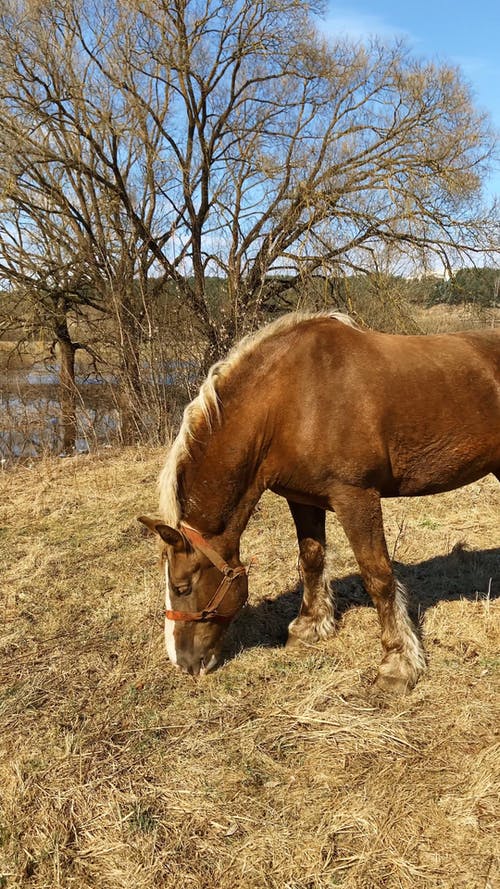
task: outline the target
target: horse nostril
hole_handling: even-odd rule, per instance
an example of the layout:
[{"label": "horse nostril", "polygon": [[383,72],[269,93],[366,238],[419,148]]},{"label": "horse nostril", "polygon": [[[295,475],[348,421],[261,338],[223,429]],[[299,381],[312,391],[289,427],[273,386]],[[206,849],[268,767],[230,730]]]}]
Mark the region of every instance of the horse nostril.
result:
[{"label": "horse nostril", "polygon": [[198,675],[200,671],[200,665],[199,661],[189,659],[185,659],[177,663],[183,673],[194,676]]},{"label": "horse nostril", "polygon": [[215,668],[219,662],[218,657],[214,654],[212,654],[206,663],[203,658],[201,662],[200,675],[205,675]]},{"label": "horse nostril", "polygon": [[204,676],[215,668],[219,661],[217,655],[213,654],[201,659],[185,657],[175,665],[185,674],[196,676]]}]

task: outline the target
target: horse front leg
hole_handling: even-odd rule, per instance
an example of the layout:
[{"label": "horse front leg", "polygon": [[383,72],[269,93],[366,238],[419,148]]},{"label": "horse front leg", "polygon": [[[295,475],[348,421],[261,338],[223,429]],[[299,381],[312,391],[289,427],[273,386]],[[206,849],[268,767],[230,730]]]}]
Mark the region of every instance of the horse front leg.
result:
[{"label": "horse front leg", "polygon": [[425,659],[421,644],[408,613],[405,588],[395,579],[389,557],[384,532],[380,496],[375,490],[366,490],[348,486],[339,486],[332,494],[332,501],[336,514],[344,529],[360,568],[364,584],[377,609],[381,628],[381,638],[384,656],[378,672],[377,685],[384,690],[399,693],[408,691],[414,686],[425,667]]},{"label": "horse front leg", "polygon": [[325,576],[325,511],[320,508],[289,502],[289,506],[296,527],[299,549],[299,571],[303,585],[303,596],[299,615],[289,624],[287,647],[299,645],[301,642],[314,643],[326,637],[333,631],[335,626],[333,602]]}]

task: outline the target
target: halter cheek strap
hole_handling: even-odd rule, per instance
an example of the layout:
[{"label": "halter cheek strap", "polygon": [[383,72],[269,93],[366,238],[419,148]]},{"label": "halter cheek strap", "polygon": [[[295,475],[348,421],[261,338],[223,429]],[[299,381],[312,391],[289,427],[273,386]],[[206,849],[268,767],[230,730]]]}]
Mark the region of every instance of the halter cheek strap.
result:
[{"label": "halter cheek strap", "polygon": [[166,618],[171,620],[192,621],[203,621],[228,622],[232,620],[235,615],[246,601],[247,595],[237,608],[228,613],[222,613],[218,610],[229,590],[233,581],[239,576],[249,573],[249,567],[240,565],[233,568],[224,560],[220,554],[209,545],[200,532],[181,521],[180,528],[183,534],[192,545],[206,556],[209,560],[223,575],[221,581],[214,594],[207,604],[202,610],[195,612],[186,612],[167,609],[165,613]]}]

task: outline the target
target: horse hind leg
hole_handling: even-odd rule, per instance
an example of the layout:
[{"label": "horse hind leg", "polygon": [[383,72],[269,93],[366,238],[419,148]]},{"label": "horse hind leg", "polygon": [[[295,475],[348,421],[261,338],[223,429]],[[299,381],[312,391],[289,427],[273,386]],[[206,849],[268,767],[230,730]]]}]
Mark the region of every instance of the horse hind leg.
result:
[{"label": "horse hind leg", "polygon": [[384,532],[379,492],[345,486],[336,490],[332,497],[332,503],[348,538],[359,565],[365,586],[377,609],[381,628],[381,638],[384,654],[377,676],[377,685],[384,690],[401,693],[411,690],[425,668],[425,658],[421,644],[408,613],[405,588],[395,579],[389,557]]},{"label": "horse hind leg", "polygon": [[319,508],[288,502],[295,523],[299,547],[299,570],[303,584],[303,596],[299,615],[289,624],[287,647],[293,647],[302,643],[312,644],[330,635],[335,628],[334,606],[325,575],[325,511]]}]

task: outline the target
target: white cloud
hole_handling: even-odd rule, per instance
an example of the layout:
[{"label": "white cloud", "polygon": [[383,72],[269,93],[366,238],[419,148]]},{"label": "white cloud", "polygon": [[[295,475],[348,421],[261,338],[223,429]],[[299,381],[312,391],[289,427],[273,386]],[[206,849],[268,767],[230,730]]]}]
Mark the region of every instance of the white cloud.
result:
[{"label": "white cloud", "polygon": [[347,37],[355,41],[366,41],[373,37],[379,37],[385,40],[393,40],[397,38],[405,38],[415,44],[415,41],[406,29],[388,23],[378,16],[335,7],[332,11],[318,21],[318,28],[326,38],[331,39]]}]

